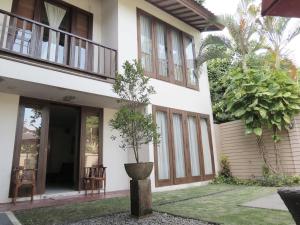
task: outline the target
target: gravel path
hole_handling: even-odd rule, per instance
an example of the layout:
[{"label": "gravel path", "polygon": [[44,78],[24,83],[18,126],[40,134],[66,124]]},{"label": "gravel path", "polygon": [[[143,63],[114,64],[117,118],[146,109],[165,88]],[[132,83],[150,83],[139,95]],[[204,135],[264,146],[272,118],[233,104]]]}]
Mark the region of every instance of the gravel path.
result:
[{"label": "gravel path", "polygon": [[133,218],[127,213],[123,213],[110,215],[86,220],[70,224],[68,225],[208,225],[208,223],[204,223],[197,220],[183,218],[167,214],[160,213],[154,212],[152,216],[146,217],[142,219],[137,219]]}]

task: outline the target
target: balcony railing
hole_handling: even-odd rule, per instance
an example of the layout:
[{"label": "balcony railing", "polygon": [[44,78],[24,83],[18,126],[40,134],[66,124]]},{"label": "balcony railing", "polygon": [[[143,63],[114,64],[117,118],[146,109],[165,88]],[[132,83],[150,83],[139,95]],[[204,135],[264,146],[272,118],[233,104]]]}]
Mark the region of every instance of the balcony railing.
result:
[{"label": "balcony railing", "polygon": [[99,44],[92,41],[64,31],[58,30],[44,24],[1,10],[0,11],[0,50],[11,53],[24,56],[32,59],[53,64],[53,65],[60,66],[86,73],[92,76],[107,79],[114,79],[117,65],[117,51],[111,48]]}]

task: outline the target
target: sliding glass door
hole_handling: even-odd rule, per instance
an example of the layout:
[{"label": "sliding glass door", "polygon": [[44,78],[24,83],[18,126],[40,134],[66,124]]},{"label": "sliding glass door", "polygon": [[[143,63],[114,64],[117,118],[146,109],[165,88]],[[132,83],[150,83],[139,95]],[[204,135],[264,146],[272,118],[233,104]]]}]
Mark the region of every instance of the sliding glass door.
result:
[{"label": "sliding glass door", "polygon": [[155,155],[156,186],[163,186],[175,184],[179,184],[199,181],[211,179],[215,174],[213,153],[209,120],[209,116],[195,113],[161,107],[154,106],[153,111],[154,119],[156,122],[160,136],[160,142],[155,147],[154,157]]}]

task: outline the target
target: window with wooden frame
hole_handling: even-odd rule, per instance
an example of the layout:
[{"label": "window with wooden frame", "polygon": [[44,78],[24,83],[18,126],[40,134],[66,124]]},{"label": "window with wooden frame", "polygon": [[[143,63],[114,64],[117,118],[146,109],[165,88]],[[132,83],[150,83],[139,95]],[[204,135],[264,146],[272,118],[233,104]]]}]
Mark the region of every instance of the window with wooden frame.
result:
[{"label": "window with wooden frame", "polygon": [[156,18],[141,10],[137,10],[138,32],[138,50],[139,59],[145,71],[145,74],[153,78],[171,82],[172,83],[198,90],[199,86],[198,80],[195,74],[194,68],[195,52],[193,38],[189,35]]},{"label": "window with wooden frame", "polygon": [[193,38],[191,36],[185,35],[183,36],[184,50],[185,62],[186,68],[186,72],[187,86],[191,88],[197,89],[198,85],[199,85],[198,78],[195,71],[195,57],[196,59],[194,48],[195,50]]},{"label": "window with wooden frame", "polygon": [[163,186],[193,182],[208,180],[213,178],[215,173],[213,152],[209,116],[195,113],[161,107],[153,106],[153,117],[156,122],[160,135],[160,143],[156,144],[154,153],[155,159],[155,168],[156,186]]}]

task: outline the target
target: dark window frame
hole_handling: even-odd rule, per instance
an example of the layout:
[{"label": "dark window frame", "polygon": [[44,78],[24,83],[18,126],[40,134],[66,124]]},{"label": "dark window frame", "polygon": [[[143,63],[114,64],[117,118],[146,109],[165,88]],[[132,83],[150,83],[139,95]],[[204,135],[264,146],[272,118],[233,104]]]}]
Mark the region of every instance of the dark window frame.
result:
[{"label": "dark window frame", "polygon": [[[152,57],[153,62],[152,66],[153,68],[153,72],[149,74],[150,73],[144,73],[149,77],[164,81],[170,82],[170,83],[185,87],[199,91],[199,78],[194,86],[188,83],[187,70],[187,61],[185,55],[185,49],[186,47],[185,38],[191,39],[193,44],[193,48],[194,62],[196,58],[194,38],[192,35],[188,34],[169,24],[146,12],[138,8],[137,9],[137,32],[138,54],[138,59],[141,60],[141,43],[140,16],[143,15],[151,18],[152,22]],[[168,74],[167,78],[159,75],[156,69],[158,64],[157,55],[156,26],[157,22],[166,26],[167,34],[167,46],[168,68]],[[173,30],[179,32],[181,41],[182,49],[181,53],[183,69],[183,81],[176,81],[174,73],[174,65],[173,61],[171,31]],[[195,67],[195,61],[194,63],[194,69]]]},{"label": "dark window frame", "polygon": [[[175,109],[158,106],[153,105],[152,109],[152,113],[154,122],[156,122],[156,112],[162,112],[166,113],[167,117],[168,129],[168,140],[169,163],[170,179],[166,179],[162,180],[158,178],[158,149],[157,144],[154,144],[154,148],[155,182],[155,186],[158,187],[174,185],[188,183],[204,181],[210,180],[215,177],[215,171],[214,154],[211,129],[210,116],[206,114],[197,113],[191,112]],[[182,117],[183,134],[184,150],[186,177],[182,178],[176,178],[176,165],[174,144],[174,140],[173,127],[172,122],[173,114],[180,114]],[[200,172],[200,176],[192,176],[191,171],[191,165],[189,149],[188,128],[187,120],[190,115],[196,118],[196,123],[197,135],[199,159]],[[205,170],[204,161],[204,157],[202,141],[202,135],[200,123],[200,119],[205,119],[207,123],[210,149],[212,165],[213,174],[206,175]]]}]

